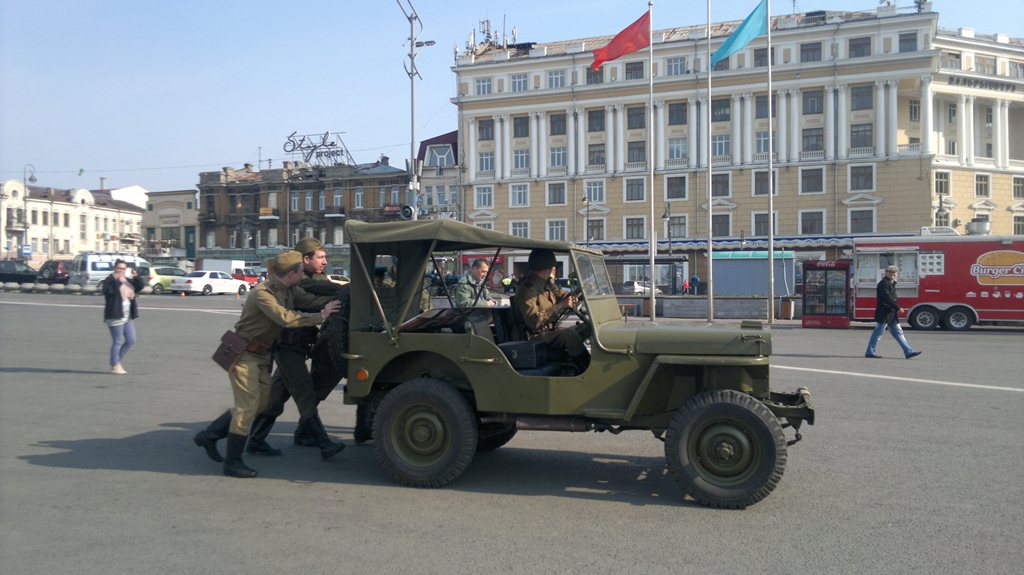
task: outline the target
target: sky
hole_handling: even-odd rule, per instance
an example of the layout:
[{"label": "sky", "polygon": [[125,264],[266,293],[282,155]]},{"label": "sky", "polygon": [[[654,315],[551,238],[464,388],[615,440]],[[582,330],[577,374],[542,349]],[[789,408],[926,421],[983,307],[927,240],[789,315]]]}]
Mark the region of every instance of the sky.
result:
[{"label": "sky", "polygon": [[[28,163],[34,167],[39,186],[63,188],[111,189],[137,185],[152,191],[195,189],[201,172],[251,163],[278,168],[290,157],[281,149],[290,134],[339,133],[357,163],[372,162],[386,154],[392,165],[403,169],[410,150],[410,79],[402,65],[408,61],[409,22],[396,0],[0,0],[0,180],[21,179]],[[518,42],[544,42],[615,34],[645,12],[646,0],[518,0],[514,2],[451,0],[412,0],[421,24],[416,39],[437,44],[418,49],[416,63],[422,78],[416,80],[416,141],[456,130],[455,88],[453,47],[464,50],[471,31],[489,18],[492,30],[510,36],[514,26]],[[985,35],[999,32],[1024,39],[1024,0],[934,0],[941,28],[970,27]],[[655,1],[652,20],[655,29],[707,23],[707,2]],[[812,1],[774,1],[772,15],[819,10],[875,10],[878,0]],[[712,21],[742,20],[758,0],[713,0]]]}]

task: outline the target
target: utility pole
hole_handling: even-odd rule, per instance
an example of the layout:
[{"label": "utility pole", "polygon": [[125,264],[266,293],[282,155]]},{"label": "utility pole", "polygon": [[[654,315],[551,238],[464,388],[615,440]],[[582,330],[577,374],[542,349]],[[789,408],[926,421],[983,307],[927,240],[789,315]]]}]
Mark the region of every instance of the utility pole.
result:
[{"label": "utility pole", "polygon": [[415,94],[415,81],[418,76],[422,79],[416,66],[416,48],[435,45],[435,41],[418,41],[416,35],[417,23],[422,32],[422,23],[412,4],[411,0],[405,0],[406,7],[401,0],[396,1],[410,25],[408,64],[403,63],[406,72],[410,80],[410,154],[407,169],[409,173],[409,188],[410,203],[415,205],[419,190],[419,169],[416,158]]}]

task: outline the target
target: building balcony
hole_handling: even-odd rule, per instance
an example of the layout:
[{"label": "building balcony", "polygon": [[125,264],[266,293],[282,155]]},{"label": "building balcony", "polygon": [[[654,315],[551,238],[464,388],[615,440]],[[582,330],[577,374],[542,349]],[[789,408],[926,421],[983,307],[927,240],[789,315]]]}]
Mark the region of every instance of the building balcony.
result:
[{"label": "building balcony", "polygon": [[526,177],[530,175],[530,168],[511,168],[511,176],[516,177]]},{"label": "building balcony", "polygon": [[20,208],[14,208],[9,214],[6,223],[6,228],[11,231],[23,231],[28,228],[24,209]]},{"label": "building balcony", "polygon": [[493,170],[481,170],[476,173],[476,179],[494,179],[495,175],[495,171]]},{"label": "building balcony", "polygon": [[716,155],[712,157],[712,162],[713,166],[719,167],[730,166],[732,162],[732,157],[731,153],[726,155]]},{"label": "building balcony", "polygon": [[123,243],[137,243],[141,241],[141,236],[136,233],[125,233],[120,235],[120,241]]},{"label": "building balcony", "polygon": [[212,212],[206,212],[208,213],[199,214],[198,219],[200,222],[207,223],[215,223],[219,221],[218,217],[217,217],[216,213]]},{"label": "building balcony", "polygon": [[326,208],[323,212],[324,217],[329,219],[338,218],[342,219],[346,218],[346,213],[344,207],[334,207],[330,208]]},{"label": "building balcony", "polygon": [[800,154],[800,159],[804,161],[819,161],[824,160],[825,155],[824,150],[812,150],[810,151],[802,151]]},{"label": "building balcony", "polygon": [[548,168],[548,174],[554,176],[562,176],[566,175],[568,171],[567,166],[561,165],[563,166],[552,166]]},{"label": "building balcony", "polygon": [[625,171],[638,171],[645,170],[647,166],[647,162],[642,160],[640,161],[625,162]]},{"label": "building balcony", "polygon": [[598,164],[588,164],[586,167],[586,172],[589,174],[604,173],[606,170],[606,164],[602,163]]},{"label": "building balcony", "polygon": [[897,144],[897,153],[902,154],[911,154],[920,153],[920,143],[911,143],[907,144]]},{"label": "building balcony", "polygon": [[680,158],[675,158],[666,160],[665,164],[666,168],[686,168],[688,165],[688,156],[684,156]]},{"label": "building balcony", "polygon": [[853,158],[864,157],[871,157],[875,155],[875,150],[874,146],[864,146],[862,147],[854,147],[850,149],[849,153],[849,157]]},{"label": "building balcony", "polygon": [[280,220],[279,209],[277,208],[271,208],[267,207],[265,208],[260,208],[258,218],[260,220]]},{"label": "building balcony", "polygon": [[[753,153],[753,163],[758,164],[767,164],[769,154],[766,152]],[[777,162],[777,154],[773,151],[771,155],[772,162]]]}]

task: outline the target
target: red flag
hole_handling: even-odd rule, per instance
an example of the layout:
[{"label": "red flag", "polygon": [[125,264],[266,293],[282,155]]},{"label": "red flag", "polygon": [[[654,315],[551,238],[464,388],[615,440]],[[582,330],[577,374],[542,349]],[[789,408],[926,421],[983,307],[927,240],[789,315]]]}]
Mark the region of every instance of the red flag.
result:
[{"label": "red flag", "polygon": [[597,71],[604,62],[616,59],[622,56],[642,49],[650,45],[650,9],[642,17],[616,35],[606,46],[593,51],[594,57],[593,70]]}]

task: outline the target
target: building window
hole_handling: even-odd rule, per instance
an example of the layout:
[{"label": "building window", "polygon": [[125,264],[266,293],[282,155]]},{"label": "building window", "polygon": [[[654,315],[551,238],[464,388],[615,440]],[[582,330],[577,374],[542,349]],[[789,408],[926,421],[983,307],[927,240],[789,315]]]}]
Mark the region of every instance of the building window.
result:
[{"label": "building window", "polygon": [[731,138],[729,134],[712,135],[712,156],[731,156]]},{"label": "building window", "polygon": [[604,180],[591,180],[585,182],[585,194],[589,202],[596,204],[601,204],[605,203],[605,197]]},{"label": "building window", "polygon": [[478,140],[483,141],[494,140],[494,119],[482,119],[477,121],[478,129]]},{"label": "building window", "polygon": [[666,179],[666,200],[687,200],[687,176],[673,176]]},{"label": "building window", "polygon": [[627,107],[627,129],[641,129],[645,128],[645,109],[641,106],[635,106],[633,107]]},{"label": "building window", "polygon": [[993,121],[993,110],[991,107],[987,107],[985,117],[986,127],[991,128]]},{"label": "building window", "polygon": [[802,168],[800,174],[800,194],[812,194],[824,192],[824,168]]},{"label": "building window", "polygon": [[547,223],[547,239],[557,241],[566,241],[566,220],[549,220]]},{"label": "building window", "polygon": [[824,149],[823,144],[823,128],[812,128],[808,129],[804,129],[802,136],[802,150],[805,152],[810,152],[821,151]]},{"label": "building window", "polygon": [[858,166],[850,166],[849,170],[850,176],[850,190],[858,192],[872,191],[874,189],[873,174],[874,165],[862,165]]},{"label": "building window", "polygon": [[866,124],[855,124],[850,126],[851,140],[851,148],[865,148],[873,146],[873,124],[868,123]]},{"label": "building window", "polygon": [[920,122],[920,100],[912,99],[909,102],[909,120],[912,122]]},{"label": "building window", "polygon": [[529,207],[529,184],[511,184],[509,194],[509,202],[510,207]]},{"label": "building window", "polygon": [[645,191],[644,187],[645,182],[645,178],[630,178],[625,180],[625,202],[643,201],[645,198]]},{"label": "building window", "polygon": [[799,213],[800,225],[800,235],[815,235],[824,233],[824,211],[803,211]]},{"label": "building window", "polygon": [[[753,213],[753,235],[758,236],[768,236],[770,232],[769,227],[769,222],[775,218],[770,219],[768,213]],[[777,226],[772,226],[776,229],[772,232],[777,231]]]},{"label": "building window", "polygon": [[147,203],[146,205],[147,211],[148,211],[152,212],[154,209],[154,204],[152,203]]},{"label": "building window", "polygon": [[318,210],[326,210],[326,191],[321,189],[318,193]]},{"label": "building window", "polygon": [[1008,74],[1010,78],[1020,79],[1024,78],[1024,62],[1011,61],[1008,62]]},{"label": "building window", "polygon": [[[754,171],[754,183],[753,196],[767,196],[769,184],[768,175],[768,171],[764,170],[765,171]],[[777,179],[773,170],[771,183],[772,185],[772,196],[778,196],[778,192]]]},{"label": "building window", "polygon": [[566,165],[567,151],[565,146],[558,146],[550,148],[550,158],[549,159],[551,167],[562,167]]},{"label": "building window", "polygon": [[602,66],[596,71],[592,69],[589,65],[586,69],[586,84],[589,85],[603,84],[603,77],[604,67]]},{"label": "building window", "polygon": [[515,149],[513,152],[513,169],[521,170],[525,170],[529,169],[529,149]]},{"label": "building window", "polygon": [[586,232],[588,241],[601,241],[605,239],[605,223],[603,219],[587,219]]},{"label": "building window", "polygon": [[478,158],[478,170],[481,172],[494,172],[494,152],[481,152]]},{"label": "building window", "polygon": [[851,110],[869,110],[873,108],[873,86],[869,84],[865,85],[852,86],[850,90],[851,98]]},{"label": "building window", "polygon": [[874,209],[851,209],[849,212],[849,233],[874,233]]},{"label": "building window", "polygon": [[714,122],[725,122],[730,121],[731,109],[731,98],[720,98],[718,99],[713,99],[711,104],[712,120]]},{"label": "building window", "polygon": [[712,197],[728,197],[731,195],[730,188],[730,174],[720,174],[712,173]]},{"label": "building window", "polygon": [[290,207],[291,211],[295,212],[299,212],[299,192],[292,192],[291,195]]},{"label": "building window", "polygon": [[566,134],[566,114],[562,113],[558,113],[549,115],[550,135],[554,136]]},{"label": "building window", "polygon": [[645,239],[645,233],[644,218],[640,217],[641,218],[626,218],[624,227],[625,229],[625,239]]},{"label": "building window", "polygon": [[490,186],[475,186],[475,208],[489,208],[493,207],[493,188]]},{"label": "building window", "polygon": [[565,205],[566,201],[566,184],[563,182],[558,182],[556,183],[549,183],[547,186],[547,205]]},{"label": "building window", "polygon": [[977,55],[975,58],[975,62],[974,71],[981,74],[990,75],[996,75],[996,60],[994,57]]},{"label": "building window", "polygon": [[631,141],[627,143],[627,162],[632,163],[645,162],[646,146],[646,142],[642,140],[640,141]]},{"label": "building window", "polygon": [[341,187],[335,187],[333,191],[333,204],[332,202],[333,207],[343,207],[343,192]]},{"label": "building window", "polygon": [[678,76],[686,74],[688,71],[686,68],[686,57],[670,57],[666,59],[666,76]]},{"label": "building window", "polygon": [[514,221],[510,223],[510,234],[517,237],[524,238],[529,238],[529,221]]},{"label": "building window", "polygon": [[[754,53],[754,67],[766,67],[768,64],[768,48],[755,48]],[[771,61],[773,65],[775,64],[774,53],[774,48],[772,51],[772,59]]]},{"label": "building window", "polygon": [[913,52],[917,51],[917,32],[907,32],[899,34],[899,52],[903,53],[906,52]]},{"label": "building window", "polygon": [[[1013,215],[1013,235],[1024,235],[1024,215]],[[64,251],[67,251],[66,247]]]},{"label": "building window", "polygon": [[605,131],[605,110],[601,109],[587,111],[588,132],[601,132]]},{"label": "building window", "polygon": [[726,71],[730,69],[729,62],[730,59],[727,57],[720,60],[716,63],[714,67],[714,71]]},{"label": "building window", "polygon": [[605,144],[589,144],[588,149],[588,166],[605,166]]},{"label": "building window", "polygon": [[354,194],[354,208],[365,208],[365,189],[361,186],[356,186]]},{"label": "building window", "polygon": [[957,155],[957,144],[956,140],[947,140],[946,145],[946,151],[947,155]]},{"label": "building window", "polygon": [[512,92],[525,92],[528,88],[528,74],[524,73],[512,74],[510,82]]},{"label": "building window", "polygon": [[670,126],[675,125],[687,125],[687,103],[670,103],[668,106],[668,123]]},{"label": "building window", "polygon": [[491,94],[492,89],[492,85],[491,78],[477,78],[475,82],[476,95],[480,96],[487,95]]},{"label": "building window", "polygon": [[480,228],[483,229],[489,230],[493,230],[493,222],[475,222],[475,226]]},{"label": "building window", "polygon": [[687,138],[669,138],[667,147],[668,149],[668,159],[680,161],[687,159]]},{"label": "building window", "polygon": [[[758,154],[767,154],[769,151],[769,131],[757,131],[755,134],[755,152]],[[774,130],[770,133],[774,136]]]},{"label": "building window", "polygon": [[688,233],[687,226],[687,215],[679,215],[677,216],[671,216],[668,221],[668,225],[666,231],[669,238],[686,238]]},{"label": "building window", "polygon": [[990,176],[986,174],[975,174],[975,196],[988,198],[990,195]]},{"label": "building window", "polygon": [[1013,199],[1018,200],[1024,200],[1024,177],[1013,177],[1012,182],[1012,195]]},{"label": "building window", "polygon": [[937,196],[949,196],[950,192],[950,172],[935,172],[934,177],[934,191]]},{"label": "building window", "polygon": [[391,204],[397,204],[401,203],[399,187],[396,183],[391,186]]},{"label": "building window", "polygon": [[857,38],[851,38],[848,43],[849,51],[849,58],[857,58],[871,56],[871,37],[859,37]]},{"label": "building window", "polygon": [[[768,117],[768,102],[769,100],[767,95],[760,95],[755,97],[755,118],[760,119]],[[772,113],[772,117],[776,117],[776,99],[773,95],[771,99]]]},{"label": "building window", "polygon": [[628,62],[625,66],[625,80],[638,80],[644,78],[644,62]]},{"label": "building window", "polygon": [[800,62],[816,62],[822,60],[822,44],[819,42],[815,42],[811,43],[800,44]]},{"label": "building window", "polygon": [[802,110],[804,115],[809,115],[822,114],[824,106],[824,94],[823,90],[808,90],[802,92]]},{"label": "building window", "polygon": [[513,118],[513,137],[518,138],[524,138],[529,137],[529,116],[519,116]]},{"label": "building window", "polygon": [[712,235],[716,237],[727,237],[731,236],[731,214],[715,214],[711,216],[712,228]]},{"label": "building window", "polygon": [[547,87],[550,89],[565,88],[565,70],[551,70],[547,72]]}]

